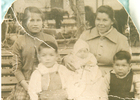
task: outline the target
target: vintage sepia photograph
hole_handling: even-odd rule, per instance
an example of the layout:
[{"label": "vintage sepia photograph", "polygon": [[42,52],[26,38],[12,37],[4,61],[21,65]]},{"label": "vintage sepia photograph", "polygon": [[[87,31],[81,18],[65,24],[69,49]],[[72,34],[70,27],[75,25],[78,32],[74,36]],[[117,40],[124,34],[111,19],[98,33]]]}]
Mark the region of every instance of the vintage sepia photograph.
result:
[{"label": "vintage sepia photograph", "polygon": [[126,10],[118,0],[15,0],[15,1],[8,10],[1,25],[1,100],[140,100],[140,36],[131,18]]}]

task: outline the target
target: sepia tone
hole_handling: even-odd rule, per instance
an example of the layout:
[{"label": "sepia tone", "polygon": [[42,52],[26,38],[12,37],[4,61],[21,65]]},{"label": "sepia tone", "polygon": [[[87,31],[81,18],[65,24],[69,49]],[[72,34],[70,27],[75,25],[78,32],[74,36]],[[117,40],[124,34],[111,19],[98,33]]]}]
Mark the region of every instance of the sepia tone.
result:
[{"label": "sepia tone", "polygon": [[[38,8],[42,11],[44,15],[44,19],[45,19],[42,26],[42,32],[49,35],[53,36],[56,40],[58,44],[58,50],[59,56],[57,60],[58,64],[64,64],[63,60],[65,56],[70,54],[72,53],[74,44],[85,30],[92,30],[95,26],[95,22],[96,12],[97,8],[101,6],[102,5],[108,5],[112,7],[114,11],[115,15],[115,22],[116,24],[115,29],[122,34],[127,37],[130,48],[131,46],[132,60],[132,70],[133,70],[135,74],[140,74],[140,37],[136,28],[128,14],[121,4],[116,0],[16,0],[8,10],[3,21],[1,25],[1,38],[2,36],[1,43],[1,52],[2,50],[1,56],[2,60],[1,67],[1,90],[2,96],[0,97],[4,100],[12,94],[11,92],[15,87],[15,86],[18,82],[14,74],[15,69],[13,69],[13,65],[12,61],[14,54],[12,51],[14,42],[19,38],[28,33],[24,28],[22,23],[24,11],[26,7],[34,6]],[[111,67],[107,68],[108,73],[109,71],[113,69]],[[99,68],[104,66],[97,65],[99,66]],[[40,39],[39,39],[39,41],[45,41]],[[18,60],[16,57],[17,62],[18,64]],[[109,65],[104,65],[107,66],[111,66]]]}]

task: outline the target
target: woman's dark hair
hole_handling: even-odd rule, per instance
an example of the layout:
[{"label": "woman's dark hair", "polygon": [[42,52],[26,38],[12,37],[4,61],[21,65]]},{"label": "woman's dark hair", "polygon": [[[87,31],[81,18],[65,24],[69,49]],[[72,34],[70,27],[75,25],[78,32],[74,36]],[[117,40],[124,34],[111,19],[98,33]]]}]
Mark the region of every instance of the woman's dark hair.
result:
[{"label": "woman's dark hair", "polygon": [[126,60],[128,62],[126,63],[131,63],[131,54],[129,52],[125,51],[121,51],[117,52],[114,56],[113,59],[114,63],[116,60]]},{"label": "woman's dark hair", "polygon": [[22,26],[25,28],[27,28],[26,24],[29,17],[29,13],[36,13],[40,14],[40,15],[42,19],[43,22],[44,20],[44,16],[41,10],[36,7],[29,7],[25,8],[22,21]]},{"label": "woman's dark hair", "polygon": [[107,5],[103,5],[99,7],[96,12],[96,17],[99,12],[102,13],[106,13],[113,22],[114,20],[114,10],[112,9],[113,8]]},{"label": "woman's dark hair", "polygon": [[85,6],[85,18],[87,22],[88,20],[90,27],[91,25],[91,30],[94,26],[95,28],[95,13],[93,11],[92,7],[88,6]]},{"label": "woman's dark hair", "polygon": [[106,13],[109,17],[114,23],[113,25],[117,30],[118,28],[118,27],[117,23],[115,19],[115,14],[113,8],[107,5],[103,5],[99,7],[96,12],[96,16],[97,18],[97,14],[100,13]]},{"label": "woman's dark hair", "polygon": [[40,53],[41,49],[44,48],[50,48],[54,49],[56,53],[58,52],[58,48],[56,44],[52,42],[48,41],[44,41],[46,42],[42,42],[38,48],[38,52]]}]

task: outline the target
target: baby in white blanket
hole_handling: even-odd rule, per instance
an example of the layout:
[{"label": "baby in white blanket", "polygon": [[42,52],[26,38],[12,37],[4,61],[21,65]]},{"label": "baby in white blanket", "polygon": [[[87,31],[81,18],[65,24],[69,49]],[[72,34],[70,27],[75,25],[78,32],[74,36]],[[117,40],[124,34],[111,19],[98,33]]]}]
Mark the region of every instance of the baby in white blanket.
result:
[{"label": "baby in white blanket", "polygon": [[[74,66],[76,69],[76,71],[74,72],[72,71],[69,79],[70,79],[68,92],[69,96],[69,99],[82,100],[94,100],[92,99],[98,100],[94,98],[99,98],[98,91],[93,88],[99,89],[98,88],[100,85],[102,77],[101,71],[99,69],[97,65],[97,61],[94,55],[90,53],[89,47],[87,43],[84,41],[80,39],[75,43],[73,50],[73,54],[71,55],[75,62],[74,61]],[[99,86],[96,86],[97,85]]]}]

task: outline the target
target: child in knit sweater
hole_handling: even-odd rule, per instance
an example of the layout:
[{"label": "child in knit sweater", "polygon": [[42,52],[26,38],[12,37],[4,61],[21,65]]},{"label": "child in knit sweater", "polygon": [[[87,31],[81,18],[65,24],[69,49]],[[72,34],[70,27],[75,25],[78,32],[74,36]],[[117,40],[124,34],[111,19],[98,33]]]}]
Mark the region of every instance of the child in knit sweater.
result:
[{"label": "child in knit sweater", "polygon": [[114,63],[113,66],[113,70],[109,73],[105,75],[101,88],[102,96],[101,95],[101,100],[140,100],[140,76],[136,74],[134,74],[131,68],[131,56],[129,52],[125,51],[119,51],[119,52],[115,54],[113,59]]}]

